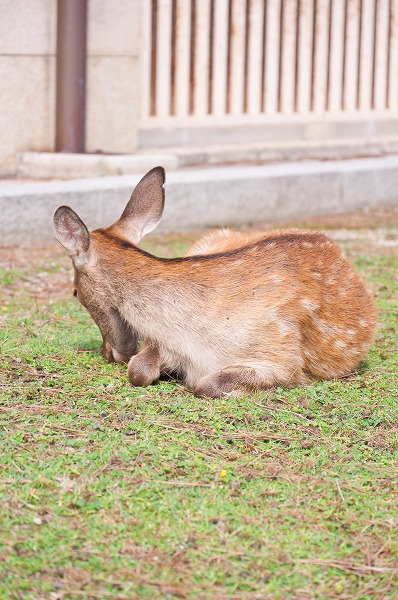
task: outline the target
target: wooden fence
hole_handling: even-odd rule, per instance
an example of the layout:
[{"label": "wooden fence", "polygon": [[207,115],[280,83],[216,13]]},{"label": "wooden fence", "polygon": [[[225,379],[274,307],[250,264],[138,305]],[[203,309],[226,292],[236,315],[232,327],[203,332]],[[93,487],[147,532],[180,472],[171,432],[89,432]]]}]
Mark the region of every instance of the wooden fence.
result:
[{"label": "wooden fence", "polygon": [[398,0],[142,0],[143,22],[142,75],[143,79],[142,122],[160,125],[182,119],[191,122],[208,118],[227,121],[234,116],[262,116],[302,114],[331,115],[377,112],[388,113],[398,110]]}]

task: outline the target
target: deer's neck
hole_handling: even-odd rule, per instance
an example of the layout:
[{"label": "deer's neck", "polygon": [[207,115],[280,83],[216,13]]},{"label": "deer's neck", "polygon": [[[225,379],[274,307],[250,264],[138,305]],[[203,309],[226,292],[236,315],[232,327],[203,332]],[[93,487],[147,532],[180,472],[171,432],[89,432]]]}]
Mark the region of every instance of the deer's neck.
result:
[{"label": "deer's neck", "polygon": [[178,328],[186,328],[188,322],[192,320],[193,316],[203,301],[203,291],[196,274],[202,265],[192,261],[159,259],[139,249],[133,248],[126,252],[119,252],[118,257],[110,253],[105,260],[104,275],[111,283],[110,288],[113,302],[116,308],[141,336],[154,337],[161,330],[167,330],[171,327]]}]

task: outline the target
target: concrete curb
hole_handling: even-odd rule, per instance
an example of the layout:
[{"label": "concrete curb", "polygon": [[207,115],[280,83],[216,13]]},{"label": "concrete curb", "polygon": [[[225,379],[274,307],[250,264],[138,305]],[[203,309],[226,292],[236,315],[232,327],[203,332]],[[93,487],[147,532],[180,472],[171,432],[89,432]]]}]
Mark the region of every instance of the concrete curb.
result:
[{"label": "concrete curb", "polygon": [[24,152],[17,154],[17,176],[21,177],[54,179],[89,178],[135,174],[141,174],[149,170],[155,165],[162,164],[166,170],[175,170],[178,166],[178,159],[175,155],[164,152],[121,155],[85,154]]},{"label": "concrete curb", "polygon": [[[236,166],[175,171],[167,174],[165,214],[157,231],[162,232],[207,228],[218,226],[269,223],[317,214],[347,211],[364,207],[398,204],[398,156],[328,162],[313,161],[259,166]],[[121,213],[141,175],[5,185],[0,186],[0,244],[24,244],[52,240],[52,216],[57,207],[63,204],[72,206],[91,229],[111,224]]]}]

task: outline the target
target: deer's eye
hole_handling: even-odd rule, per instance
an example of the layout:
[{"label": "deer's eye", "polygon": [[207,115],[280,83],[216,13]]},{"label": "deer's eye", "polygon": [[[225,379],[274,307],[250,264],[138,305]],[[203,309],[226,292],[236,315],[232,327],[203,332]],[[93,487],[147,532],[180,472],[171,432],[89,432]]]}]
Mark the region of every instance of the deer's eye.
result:
[{"label": "deer's eye", "polygon": [[77,297],[77,289],[74,289],[73,294],[74,297]]}]

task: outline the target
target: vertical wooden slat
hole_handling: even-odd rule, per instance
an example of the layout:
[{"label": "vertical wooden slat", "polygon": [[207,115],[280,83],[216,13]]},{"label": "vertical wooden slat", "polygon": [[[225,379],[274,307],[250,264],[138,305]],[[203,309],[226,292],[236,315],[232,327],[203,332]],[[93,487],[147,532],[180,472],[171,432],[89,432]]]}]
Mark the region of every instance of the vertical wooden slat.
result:
[{"label": "vertical wooden slat", "polygon": [[248,52],[247,67],[248,71],[247,76],[247,112],[250,114],[257,114],[261,112],[262,86],[262,80],[263,56],[262,52],[263,48],[263,14],[264,4],[263,0],[250,0],[249,7]]},{"label": "vertical wooden slat", "polygon": [[328,34],[329,28],[328,24],[329,10],[329,0],[317,0],[316,5],[314,40],[313,75],[313,96],[312,107],[314,112],[321,113],[326,110],[327,100],[326,94],[327,92],[327,75],[328,53]]},{"label": "vertical wooden slat", "polygon": [[142,3],[142,13],[141,18],[142,32],[141,43],[142,47],[141,58],[141,65],[140,65],[142,81],[141,112],[142,118],[146,118],[149,117],[151,110],[151,72],[152,59],[151,54],[151,25],[152,19],[151,0],[144,0]]},{"label": "vertical wooden slat", "polygon": [[176,54],[175,79],[175,87],[174,91],[175,97],[175,112],[176,116],[183,117],[187,116],[189,112],[189,103],[190,61],[191,12],[190,9],[190,0],[177,0],[176,5],[176,31],[175,50]]},{"label": "vertical wooden slat", "polygon": [[398,109],[398,0],[391,0],[390,38],[389,72],[388,73],[388,108],[393,109]]},{"label": "vertical wooden slat", "polygon": [[246,5],[244,0],[232,0],[231,27],[230,36],[231,34],[230,55],[230,82],[229,97],[230,113],[235,115],[243,113],[244,87],[245,51],[245,23]]},{"label": "vertical wooden slat", "polygon": [[171,86],[171,30],[172,8],[172,0],[158,0],[157,21],[157,59],[156,82],[156,114],[160,117],[170,116]]},{"label": "vertical wooden slat", "polygon": [[196,16],[195,23],[195,37],[194,60],[194,88],[193,92],[194,98],[194,114],[200,116],[208,114],[209,71],[210,17],[210,0],[198,0],[195,5]]},{"label": "vertical wooden slat", "polygon": [[227,77],[228,31],[228,11],[229,5],[228,0],[217,0],[214,4],[214,31],[213,54],[213,71],[212,94],[212,112],[216,115],[224,115],[226,112]]},{"label": "vertical wooden slat", "polygon": [[342,104],[343,65],[344,33],[344,3],[340,0],[332,0],[330,36],[331,34],[330,47],[329,78],[329,90],[328,105],[330,112],[337,112],[341,110]]},{"label": "vertical wooden slat", "polygon": [[266,16],[266,31],[265,42],[266,48],[264,97],[265,111],[268,114],[273,114],[277,112],[278,108],[279,73],[280,33],[281,0],[268,0],[266,6],[267,13]]},{"label": "vertical wooden slat", "polygon": [[347,0],[346,20],[345,53],[344,76],[343,103],[344,110],[350,111],[355,110],[357,106],[358,60],[359,28],[359,18],[360,14],[359,5],[359,0]]},{"label": "vertical wooden slat", "polygon": [[361,29],[360,52],[358,99],[358,106],[359,110],[370,110],[372,101],[373,60],[374,48],[374,32],[375,0],[362,0],[361,7]]},{"label": "vertical wooden slat", "polygon": [[297,88],[297,108],[298,112],[303,113],[309,112],[311,107],[311,83],[312,61],[312,46],[313,4],[313,0],[300,0],[298,20],[298,51]]},{"label": "vertical wooden slat", "polygon": [[296,49],[296,34],[297,0],[284,0],[282,31],[282,43],[281,48],[282,52],[281,61],[281,85],[280,110],[283,113],[290,113],[294,111],[295,95],[295,71]]},{"label": "vertical wooden slat", "polygon": [[374,109],[382,109],[386,107],[387,77],[388,36],[389,32],[389,4],[388,0],[379,0],[377,4],[376,36],[375,39],[375,66],[374,89]]}]

